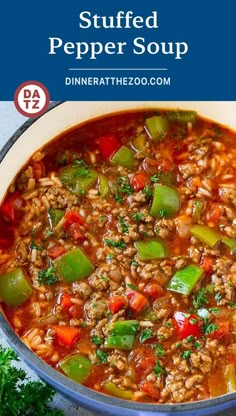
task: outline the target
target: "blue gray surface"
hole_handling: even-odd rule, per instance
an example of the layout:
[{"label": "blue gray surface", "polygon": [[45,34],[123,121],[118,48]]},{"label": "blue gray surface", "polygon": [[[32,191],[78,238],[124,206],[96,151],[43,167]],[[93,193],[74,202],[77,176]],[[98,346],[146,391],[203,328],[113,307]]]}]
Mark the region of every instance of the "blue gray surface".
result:
[{"label": "blue gray surface", "polygon": [[[20,125],[24,123],[28,119],[18,113],[15,107],[13,102],[0,102],[0,149]],[[57,394],[54,400],[53,404],[57,407],[63,410],[66,416],[98,416],[98,414],[73,404],[68,400],[61,396],[62,395]],[[230,410],[215,414],[215,416],[236,416],[236,408]],[[21,362],[20,365],[28,373],[31,378],[35,379],[37,377],[25,364]],[[0,329],[0,344],[7,347],[7,343],[3,336]]]}]

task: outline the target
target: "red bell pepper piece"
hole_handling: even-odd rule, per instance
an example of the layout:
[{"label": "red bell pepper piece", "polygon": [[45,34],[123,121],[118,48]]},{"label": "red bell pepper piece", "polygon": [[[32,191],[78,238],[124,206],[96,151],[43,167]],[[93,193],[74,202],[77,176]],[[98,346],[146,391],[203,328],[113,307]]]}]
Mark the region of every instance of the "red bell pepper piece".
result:
[{"label": "red bell pepper piece", "polygon": [[67,326],[51,325],[51,328],[55,331],[56,337],[58,341],[61,345],[71,347],[77,340],[80,334],[80,329],[78,328]]},{"label": "red bell pepper piece", "polygon": [[38,162],[34,162],[32,167],[33,169],[33,175],[35,179],[39,179],[43,177],[44,175],[45,177],[45,167],[43,162],[41,161],[36,161]]},{"label": "red bell pepper piece", "polygon": [[210,208],[206,215],[207,221],[211,223],[216,223],[219,219],[222,213],[221,214],[221,210],[218,204],[211,204]]},{"label": "red bell pepper piece", "polygon": [[12,246],[14,239],[14,233],[13,229],[10,225],[10,224],[5,221],[1,216],[0,219],[0,249],[8,249]]},{"label": "red bell pepper piece", "polygon": [[153,382],[148,382],[146,381],[140,384],[140,390],[144,392],[149,396],[154,399],[158,400],[160,396],[160,392],[158,388],[157,388]]},{"label": "red bell pepper piece", "polygon": [[18,192],[14,192],[13,194],[8,196],[3,203],[0,209],[5,219],[10,220],[8,221],[14,222],[16,219],[16,211],[20,209],[22,205],[23,202],[21,198],[20,197],[20,193]]},{"label": "red bell pepper piece", "polygon": [[82,241],[86,238],[85,237],[83,233],[80,228],[80,225],[77,223],[71,225],[69,231],[72,238],[77,241]]},{"label": "red bell pepper piece", "polygon": [[148,305],[148,301],[146,297],[140,293],[134,290],[127,290],[126,294],[129,300],[129,307],[135,312],[139,313]]},{"label": "red bell pepper piece", "polygon": [[59,305],[61,306],[63,310],[68,310],[75,304],[71,301],[71,297],[68,293],[64,292],[60,294],[58,300]]},{"label": "red bell pepper piece", "polygon": [[199,317],[193,314],[188,314],[183,312],[177,311],[174,315],[175,323],[175,327],[180,338],[183,339],[189,336],[194,336],[198,337],[201,336],[202,332],[201,327],[201,322],[199,321]]},{"label": "red bell pepper piece", "polygon": [[132,177],[131,182],[132,187],[137,191],[139,191],[143,189],[149,182],[149,178],[145,171],[141,171],[139,172],[138,172]]},{"label": "red bell pepper piece", "polygon": [[149,283],[144,289],[143,291],[145,295],[151,298],[155,299],[161,297],[164,293],[164,291],[162,287],[156,283],[152,282],[154,283]]},{"label": "red bell pepper piece", "polygon": [[78,211],[74,210],[70,210],[65,213],[64,218],[63,228],[66,229],[71,228],[69,227],[73,224],[79,224],[83,226],[85,225],[85,223],[84,218],[80,215]]},{"label": "red bell pepper piece", "polygon": [[112,135],[103,136],[98,139],[99,148],[101,156],[106,160],[109,160],[112,155],[121,147],[121,143],[119,141],[116,136],[111,134]]},{"label": "red bell pepper piece", "polygon": [[210,257],[206,257],[202,258],[202,259],[200,264],[203,269],[204,269],[205,273],[210,274],[212,273],[212,268],[214,264],[214,260]]},{"label": "red bell pepper piece", "polygon": [[121,296],[117,295],[116,296],[112,296],[109,300],[109,309],[112,314],[114,314],[116,313],[125,306],[126,302],[125,298]]},{"label": "red bell pepper piece", "polygon": [[51,247],[48,250],[48,255],[51,259],[55,259],[65,253],[66,251],[64,247],[65,246],[55,245]]}]

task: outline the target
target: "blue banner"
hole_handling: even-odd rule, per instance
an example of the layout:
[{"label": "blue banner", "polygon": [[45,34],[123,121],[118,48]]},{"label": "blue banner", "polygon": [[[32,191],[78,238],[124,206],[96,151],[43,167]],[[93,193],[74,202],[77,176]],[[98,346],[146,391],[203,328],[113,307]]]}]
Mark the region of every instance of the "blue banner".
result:
[{"label": "blue banner", "polygon": [[198,2],[180,1],[149,0],[145,2],[138,0],[102,1],[88,0],[59,2],[54,0],[33,3],[28,1],[16,2],[4,2],[1,7],[0,27],[1,37],[1,59],[0,100],[12,100],[19,85],[30,80],[42,83],[49,92],[51,100],[203,100],[236,100],[235,22],[235,1],[222,2],[199,0]]}]

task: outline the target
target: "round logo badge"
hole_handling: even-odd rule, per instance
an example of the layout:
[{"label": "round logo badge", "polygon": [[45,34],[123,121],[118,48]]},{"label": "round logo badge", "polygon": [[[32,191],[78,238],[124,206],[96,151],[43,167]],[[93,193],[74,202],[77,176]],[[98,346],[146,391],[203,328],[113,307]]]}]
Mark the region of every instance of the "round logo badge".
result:
[{"label": "round logo badge", "polygon": [[35,81],[28,81],[23,83],[19,86],[15,92],[14,97],[14,102],[17,110],[24,116],[32,118],[37,117],[43,114],[47,110],[50,100],[49,93],[47,89],[42,83]]}]

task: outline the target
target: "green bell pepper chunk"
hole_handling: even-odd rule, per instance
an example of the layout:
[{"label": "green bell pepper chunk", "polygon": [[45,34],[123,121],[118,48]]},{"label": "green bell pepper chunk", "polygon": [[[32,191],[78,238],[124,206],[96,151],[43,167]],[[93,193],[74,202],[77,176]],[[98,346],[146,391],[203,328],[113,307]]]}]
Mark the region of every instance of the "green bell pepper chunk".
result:
[{"label": "green bell pepper chunk", "polygon": [[168,116],[171,121],[176,122],[183,124],[187,124],[188,122],[195,123],[197,120],[197,113],[194,111],[181,110],[178,110],[174,111],[170,111],[168,112]]},{"label": "green bell pepper chunk", "polygon": [[133,398],[133,392],[130,390],[123,390],[117,387],[113,382],[108,381],[103,383],[103,387],[106,392],[111,395],[122,399],[128,400],[132,400]]},{"label": "green bell pepper chunk", "polygon": [[222,236],[211,228],[207,226],[201,225],[194,225],[191,229],[190,231],[192,235],[194,235],[197,239],[206,244],[212,248],[222,239]]},{"label": "green bell pepper chunk", "polygon": [[159,115],[161,116],[153,116],[145,120],[147,131],[149,135],[154,142],[162,139],[165,137],[169,130],[169,122],[167,117],[163,116]]},{"label": "green bell pepper chunk", "polygon": [[55,260],[54,264],[56,268],[56,272],[59,277],[68,283],[78,280],[80,280],[88,276],[94,269],[94,267],[87,256],[83,252],[80,248],[76,248],[59,257]]},{"label": "green bell pepper chunk", "polygon": [[65,167],[61,172],[59,176],[60,179],[63,185],[73,193],[77,195],[83,195],[89,187],[91,187],[93,183],[97,180],[98,174],[94,171],[88,168],[81,168],[75,164],[73,164],[73,165]]},{"label": "green bell pepper chunk", "polygon": [[67,357],[59,362],[59,366],[63,371],[66,375],[66,376],[75,381],[79,383],[82,383],[86,380],[90,373],[92,368],[92,365],[89,359],[83,355],[79,353],[77,353]]},{"label": "green bell pepper chunk", "polygon": [[112,349],[114,348],[124,350],[131,350],[133,346],[134,340],[134,335],[109,335],[106,339],[104,343],[104,348],[108,349]]},{"label": "green bell pepper chunk", "polygon": [[107,179],[104,175],[100,174],[99,175],[99,190],[101,197],[105,197],[110,193],[110,189],[109,184]]},{"label": "green bell pepper chunk", "polygon": [[151,177],[151,181],[155,183],[159,183],[165,185],[175,185],[177,180],[176,175],[173,171],[167,171],[163,172],[160,172],[157,174]]},{"label": "green bell pepper chunk", "polygon": [[198,222],[198,221],[201,217],[204,207],[204,203],[200,200],[195,200],[193,201],[192,216],[194,223]]},{"label": "green bell pepper chunk", "polygon": [[111,161],[113,164],[118,165],[131,169],[134,167],[136,161],[134,155],[135,155],[133,151],[127,147],[125,146],[121,146],[117,152],[112,156]]},{"label": "green bell pepper chunk", "polygon": [[134,138],[131,144],[135,151],[140,151],[138,152],[146,153],[147,149],[146,150],[146,145],[147,139],[145,134],[140,134],[140,135]]},{"label": "green bell pepper chunk", "polygon": [[30,283],[29,279],[24,270],[19,267],[8,272],[4,273],[0,276],[0,298],[9,306],[18,306],[24,303],[33,293],[33,289]]},{"label": "green bell pepper chunk", "polygon": [[160,258],[165,258],[166,256],[166,250],[163,243],[160,241],[156,239],[147,239],[149,240],[136,241],[134,245],[138,252],[140,259],[144,261],[146,260],[150,260]]},{"label": "green bell pepper chunk", "polygon": [[125,321],[116,321],[116,322],[112,324],[110,332],[111,335],[134,335],[136,334],[139,327],[139,322],[136,320],[127,320]]},{"label": "green bell pepper chunk", "polygon": [[222,244],[223,243],[228,247],[231,249],[231,254],[236,254],[236,239],[232,238],[223,238],[222,240]]},{"label": "green bell pepper chunk", "polygon": [[179,211],[180,207],[180,198],[179,193],[175,188],[167,186],[168,185],[156,185],[154,189],[153,199],[150,211],[150,214],[154,217],[158,217],[170,216],[177,213]]},{"label": "green bell pepper chunk", "polygon": [[204,270],[200,267],[196,265],[190,265],[178,271],[177,271],[173,277],[171,279],[168,285],[168,290],[176,292],[181,294],[188,295],[189,295],[198,281],[200,280],[204,273]]},{"label": "green bell pepper chunk", "polygon": [[65,210],[59,209],[49,209],[48,214],[49,223],[51,228],[55,227],[57,225],[64,215],[65,214]]}]

